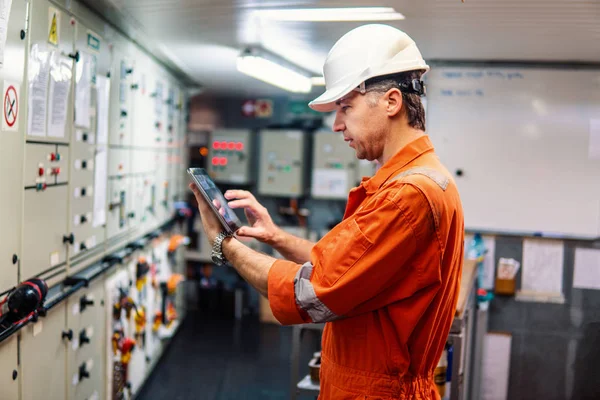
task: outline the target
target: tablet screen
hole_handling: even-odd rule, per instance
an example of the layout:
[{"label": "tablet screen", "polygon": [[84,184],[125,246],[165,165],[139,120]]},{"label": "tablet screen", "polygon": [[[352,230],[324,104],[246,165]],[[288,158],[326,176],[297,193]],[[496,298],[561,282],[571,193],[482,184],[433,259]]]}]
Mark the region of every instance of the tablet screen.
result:
[{"label": "tablet screen", "polygon": [[223,224],[223,218],[232,233],[238,230],[243,225],[233,210],[227,205],[227,201],[221,192],[204,169],[200,168],[190,168],[189,172],[193,177],[197,184],[199,184],[205,195],[209,197],[210,201],[209,202],[216,213],[219,211],[213,206],[213,200],[217,200],[221,205],[224,210],[224,215],[220,214],[221,219]]}]

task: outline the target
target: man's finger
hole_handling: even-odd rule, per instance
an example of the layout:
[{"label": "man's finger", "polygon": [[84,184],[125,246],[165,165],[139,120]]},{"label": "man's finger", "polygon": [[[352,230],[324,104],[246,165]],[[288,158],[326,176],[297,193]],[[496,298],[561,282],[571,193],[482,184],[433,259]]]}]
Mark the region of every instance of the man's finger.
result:
[{"label": "man's finger", "polygon": [[240,199],[253,198],[253,196],[250,192],[243,190],[228,190],[224,193],[224,197],[229,200],[232,199]]},{"label": "man's finger", "polygon": [[244,199],[240,200],[235,200],[228,202],[229,206],[234,209],[239,208],[252,208],[254,202],[252,200],[248,199]]}]

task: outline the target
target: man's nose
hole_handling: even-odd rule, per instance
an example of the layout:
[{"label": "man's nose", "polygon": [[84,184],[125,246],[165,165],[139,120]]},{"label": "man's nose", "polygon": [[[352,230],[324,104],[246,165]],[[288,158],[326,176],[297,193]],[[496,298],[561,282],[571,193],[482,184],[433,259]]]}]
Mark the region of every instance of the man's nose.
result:
[{"label": "man's nose", "polygon": [[346,130],[345,125],[345,124],[340,117],[340,111],[336,112],[336,118],[333,125],[333,131],[336,132],[343,132]]}]

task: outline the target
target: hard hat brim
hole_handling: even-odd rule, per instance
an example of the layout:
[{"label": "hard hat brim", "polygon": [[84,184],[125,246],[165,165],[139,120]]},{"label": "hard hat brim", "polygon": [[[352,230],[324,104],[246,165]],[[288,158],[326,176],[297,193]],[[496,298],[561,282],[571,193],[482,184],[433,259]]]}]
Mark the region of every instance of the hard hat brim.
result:
[{"label": "hard hat brim", "polygon": [[330,112],[335,110],[335,102],[339,100],[351,92],[357,85],[351,85],[347,86],[343,86],[333,87],[327,90],[322,94],[318,97],[309,103],[309,107],[314,110],[320,112]]}]

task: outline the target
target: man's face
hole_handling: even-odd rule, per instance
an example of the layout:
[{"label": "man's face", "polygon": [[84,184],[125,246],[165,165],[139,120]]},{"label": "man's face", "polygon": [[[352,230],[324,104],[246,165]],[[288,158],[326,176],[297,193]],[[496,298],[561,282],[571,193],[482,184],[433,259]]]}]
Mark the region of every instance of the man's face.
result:
[{"label": "man's face", "polygon": [[384,106],[380,100],[380,95],[375,93],[368,93],[364,95],[357,92],[352,92],[336,103],[336,118],[333,127],[334,132],[341,132],[349,146],[355,149],[356,155],[358,159],[365,159],[371,161],[380,158],[382,155],[388,128],[388,118],[385,112]]}]

